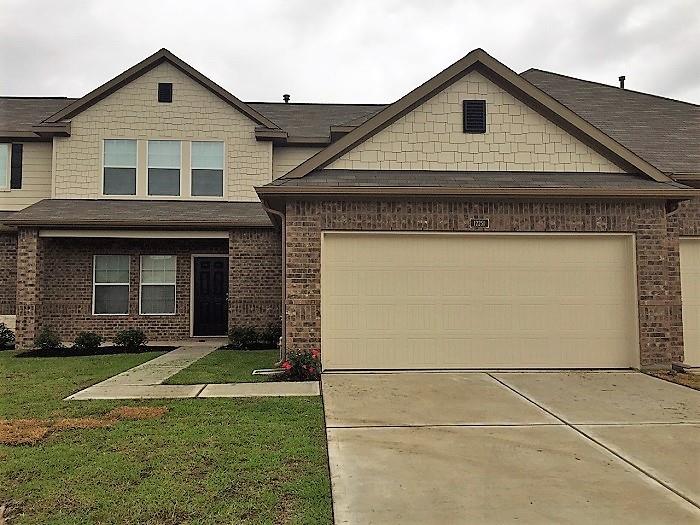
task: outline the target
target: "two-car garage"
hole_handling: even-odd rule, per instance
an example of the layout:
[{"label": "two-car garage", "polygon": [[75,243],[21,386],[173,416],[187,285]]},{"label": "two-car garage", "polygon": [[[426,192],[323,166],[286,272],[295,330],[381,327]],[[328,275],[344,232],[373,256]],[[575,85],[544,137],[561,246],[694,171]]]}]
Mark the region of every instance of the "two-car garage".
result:
[{"label": "two-car garage", "polygon": [[321,338],[324,370],[457,369],[482,368],[623,368],[639,366],[638,327],[634,240],[632,234],[547,234],[323,232],[321,250]]}]

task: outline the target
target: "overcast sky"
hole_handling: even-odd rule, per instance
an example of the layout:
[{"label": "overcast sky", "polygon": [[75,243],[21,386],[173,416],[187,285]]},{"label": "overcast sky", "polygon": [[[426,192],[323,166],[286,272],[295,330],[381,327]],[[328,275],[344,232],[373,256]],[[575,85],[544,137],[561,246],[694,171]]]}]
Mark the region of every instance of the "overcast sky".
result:
[{"label": "overcast sky", "polygon": [[81,96],[164,46],[243,100],[281,100],[282,93],[291,93],[293,102],[392,102],[478,46],[518,72],[534,67],[615,85],[620,74],[627,75],[626,87],[700,104],[700,0],[516,0],[512,1],[428,0],[186,1],[176,0],[158,1],[0,0],[0,95]]}]

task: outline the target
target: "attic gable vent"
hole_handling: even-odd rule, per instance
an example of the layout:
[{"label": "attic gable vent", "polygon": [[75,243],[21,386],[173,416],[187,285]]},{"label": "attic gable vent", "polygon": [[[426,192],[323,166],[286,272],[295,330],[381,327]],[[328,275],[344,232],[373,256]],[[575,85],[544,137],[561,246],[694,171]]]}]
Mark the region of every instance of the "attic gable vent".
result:
[{"label": "attic gable vent", "polygon": [[463,100],[464,133],[486,133],[486,100]]},{"label": "attic gable vent", "polygon": [[158,83],[158,102],[165,103],[172,103],[172,83]]}]

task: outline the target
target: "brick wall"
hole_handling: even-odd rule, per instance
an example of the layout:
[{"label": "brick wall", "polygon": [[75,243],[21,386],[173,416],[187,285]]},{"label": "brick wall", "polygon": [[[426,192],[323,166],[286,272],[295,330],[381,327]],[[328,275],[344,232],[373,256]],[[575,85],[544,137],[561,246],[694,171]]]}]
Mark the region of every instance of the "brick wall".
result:
[{"label": "brick wall", "polygon": [[443,231],[470,231],[469,219],[473,217],[489,217],[491,232],[632,232],[636,234],[636,249],[638,292],[640,359],[642,366],[667,364],[682,353],[682,335],[680,315],[680,299],[670,282],[669,255],[677,255],[677,247],[667,241],[667,225],[664,202],[640,201],[634,202],[612,201],[587,202],[579,201],[544,202],[540,201],[501,201],[415,200],[388,201],[368,200],[344,201],[292,201],[287,204],[286,214],[287,234],[287,344],[289,349],[308,349],[320,346],[320,250],[321,230]]},{"label": "brick wall", "polygon": [[14,315],[16,307],[17,281],[17,234],[13,232],[4,232],[0,231],[0,316],[5,315]]},{"label": "brick wall", "polygon": [[[529,171],[563,171],[622,172],[620,168],[477,72],[473,71],[330,164],[327,168],[368,169],[383,169]],[[487,101],[487,131],[483,134],[464,133],[462,101],[466,99],[481,99]]]},{"label": "brick wall", "polygon": [[[142,328],[152,341],[182,339],[190,337],[191,254],[214,255],[229,255],[229,325],[248,324],[261,328],[280,318],[281,304],[281,249],[279,232],[271,228],[242,228],[231,231],[229,239],[113,239],[39,238],[36,230],[22,229],[19,234],[18,289],[18,334],[20,346],[25,347],[31,343],[37,330],[44,325],[53,325],[65,341],[72,340],[79,331],[94,331],[110,339],[119,329]],[[129,314],[125,316],[105,315],[92,316],[93,256],[101,254],[130,254],[130,293]],[[139,315],[140,255],[177,255],[176,315]]]},{"label": "brick wall", "polygon": [[280,321],[282,292],[281,239],[280,232],[274,229],[248,228],[242,228],[230,231],[229,246],[231,261],[237,261],[229,266],[230,275],[229,284],[229,325],[233,326],[237,324],[254,326],[258,328],[264,328],[271,323]]}]

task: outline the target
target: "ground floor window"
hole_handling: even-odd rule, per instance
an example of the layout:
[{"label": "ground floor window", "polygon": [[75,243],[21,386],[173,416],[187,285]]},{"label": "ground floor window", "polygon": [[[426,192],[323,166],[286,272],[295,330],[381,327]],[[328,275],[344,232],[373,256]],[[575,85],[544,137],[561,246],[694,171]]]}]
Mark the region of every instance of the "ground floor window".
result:
[{"label": "ground floor window", "polygon": [[129,300],[129,255],[95,255],[93,267],[93,314],[112,314],[121,315],[128,314]]},{"label": "ground floor window", "polygon": [[141,273],[140,314],[174,314],[176,310],[175,292],[176,288],[176,257],[169,255],[143,255],[141,259]]}]

